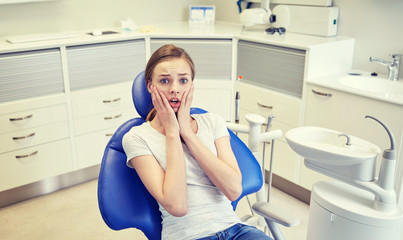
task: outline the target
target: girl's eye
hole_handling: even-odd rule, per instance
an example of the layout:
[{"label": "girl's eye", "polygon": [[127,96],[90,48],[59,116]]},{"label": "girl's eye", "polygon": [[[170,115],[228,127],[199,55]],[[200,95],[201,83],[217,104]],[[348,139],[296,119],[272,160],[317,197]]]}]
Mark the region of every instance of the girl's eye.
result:
[{"label": "girl's eye", "polygon": [[187,83],[188,81],[188,79],[187,78],[183,78],[179,81],[182,83]]},{"label": "girl's eye", "polygon": [[168,82],[168,80],[166,79],[162,79],[159,81],[163,84],[167,84]]}]

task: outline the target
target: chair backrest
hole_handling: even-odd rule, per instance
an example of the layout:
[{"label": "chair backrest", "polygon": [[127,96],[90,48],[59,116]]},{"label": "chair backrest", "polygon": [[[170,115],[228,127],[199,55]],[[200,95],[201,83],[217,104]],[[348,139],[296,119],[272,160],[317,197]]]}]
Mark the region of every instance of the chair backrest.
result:
[{"label": "chair backrest", "polygon": [[[137,111],[141,117],[129,120],[120,126],[113,135],[106,147],[102,161],[98,183],[98,201],[101,214],[105,222],[111,229],[118,230],[129,228],[136,228],[141,230],[149,240],[160,240],[162,227],[161,224],[161,215],[156,201],[147,190],[142,183],[135,170],[131,169],[126,166],[126,157],[122,145],[122,139],[125,133],[129,131],[133,126],[140,125],[144,122],[148,112],[153,108],[151,97],[147,90],[144,78],[144,71],[134,79],[132,91],[133,101]],[[238,162],[242,175],[243,194],[236,201],[232,202],[234,211],[239,200],[244,196],[258,191],[263,186],[263,179],[260,166],[251,152],[243,142],[233,133],[229,130],[231,139],[231,145]],[[192,108],[190,113],[205,113],[206,111],[196,108]]]}]

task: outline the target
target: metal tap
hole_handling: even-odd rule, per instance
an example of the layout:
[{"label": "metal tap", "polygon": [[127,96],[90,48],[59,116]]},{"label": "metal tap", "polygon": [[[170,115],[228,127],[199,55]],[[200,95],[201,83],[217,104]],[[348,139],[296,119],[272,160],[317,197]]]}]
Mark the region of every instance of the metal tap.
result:
[{"label": "metal tap", "polygon": [[400,80],[399,79],[399,74],[400,64],[402,57],[402,55],[400,54],[391,54],[392,59],[391,61],[387,61],[382,59],[371,57],[369,59],[370,62],[376,62],[388,67],[388,79],[394,81]]}]

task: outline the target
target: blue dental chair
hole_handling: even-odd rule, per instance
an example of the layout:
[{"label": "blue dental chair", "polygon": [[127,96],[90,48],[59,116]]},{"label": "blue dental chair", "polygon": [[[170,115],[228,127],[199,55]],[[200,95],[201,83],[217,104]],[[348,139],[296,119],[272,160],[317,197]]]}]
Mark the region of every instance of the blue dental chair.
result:
[{"label": "blue dental chair", "polygon": [[[142,231],[149,240],[160,240],[162,227],[161,224],[161,216],[157,202],[149,193],[142,183],[135,170],[131,169],[126,166],[126,156],[122,146],[122,138],[133,126],[140,125],[144,122],[148,112],[153,108],[152,103],[151,96],[147,90],[143,71],[135,79],[133,83],[132,92],[133,100],[135,107],[141,118],[135,118],[127,121],[119,127],[110,140],[106,147],[102,161],[98,183],[98,201],[101,214],[106,224],[113,230],[119,230],[129,228],[136,228]],[[239,200],[243,197],[259,190],[263,184],[263,179],[260,166],[251,152],[243,142],[233,133],[229,130],[231,139],[231,145],[238,162],[242,175],[242,181],[243,193],[236,201],[232,202],[233,208],[235,209]],[[203,109],[192,108],[190,113],[205,113]]]}]

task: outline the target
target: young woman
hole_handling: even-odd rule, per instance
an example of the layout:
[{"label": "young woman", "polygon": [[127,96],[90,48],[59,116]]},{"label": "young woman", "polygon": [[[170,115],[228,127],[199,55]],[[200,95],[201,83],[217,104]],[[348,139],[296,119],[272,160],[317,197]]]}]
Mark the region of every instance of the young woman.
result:
[{"label": "young woman", "polygon": [[242,176],[230,145],[229,135],[224,120],[216,114],[208,113],[190,115],[190,107],[192,102],[194,89],[193,82],[195,71],[193,62],[189,55],[182,49],[172,45],[165,45],[158,49],[151,57],[146,67],[145,76],[148,90],[151,94],[154,107],[144,124],[132,128],[123,138],[123,146],[127,156],[127,165],[135,169],[147,189],[158,202],[162,216],[162,240],[217,239],[230,239],[247,240],[270,239],[262,232],[253,227],[242,224],[232,209],[231,201],[236,200],[242,192]]}]

